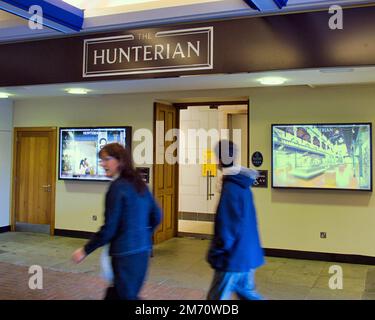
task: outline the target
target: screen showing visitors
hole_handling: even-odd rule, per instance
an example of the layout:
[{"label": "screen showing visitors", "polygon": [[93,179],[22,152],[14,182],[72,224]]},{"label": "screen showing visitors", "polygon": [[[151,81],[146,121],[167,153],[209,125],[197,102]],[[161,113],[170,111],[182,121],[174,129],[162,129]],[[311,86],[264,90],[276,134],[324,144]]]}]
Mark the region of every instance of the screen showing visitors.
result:
[{"label": "screen showing visitors", "polygon": [[59,169],[59,179],[66,180],[108,180],[103,169],[100,165],[100,160],[98,157],[98,153],[106,144],[116,142],[130,149],[131,141],[131,127],[96,127],[94,128],[60,128],[59,143],[60,148]]}]

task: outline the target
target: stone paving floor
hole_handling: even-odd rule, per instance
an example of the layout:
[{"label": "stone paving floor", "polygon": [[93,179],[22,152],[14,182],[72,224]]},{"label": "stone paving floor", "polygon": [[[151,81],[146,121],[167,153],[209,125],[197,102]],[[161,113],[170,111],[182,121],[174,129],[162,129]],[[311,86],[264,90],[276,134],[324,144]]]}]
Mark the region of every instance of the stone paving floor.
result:
[{"label": "stone paving floor", "polygon": [[[100,277],[99,259],[100,249],[93,253],[82,264],[76,265],[70,261],[71,253],[86,242],[86,240],[57,236],[53,237],[43,234],[20,232],[0,233],[0,300],[83,300],[102,299],[107,284]],[[314,300],[319,299],[358,300],[362,299],[375,300],[375,266],[361,265],[267,257],[265,265],[256,271],[256,281],[259,292],[268,300]],[[204,258],[209,245],[209,241],[190,238],[175,238],[155,246],[146,283],[141,293],[142,299],[159,300],[199,300],[205,298],[212,276],[212,271]],[[31,290],[28,285],[31,275],[28,268],[34,264],[43,267],[43,290]],[[333,265],[340,265],[343,271],[343,290],[331,290],[328,285],[331,275],[328,268]]]}]

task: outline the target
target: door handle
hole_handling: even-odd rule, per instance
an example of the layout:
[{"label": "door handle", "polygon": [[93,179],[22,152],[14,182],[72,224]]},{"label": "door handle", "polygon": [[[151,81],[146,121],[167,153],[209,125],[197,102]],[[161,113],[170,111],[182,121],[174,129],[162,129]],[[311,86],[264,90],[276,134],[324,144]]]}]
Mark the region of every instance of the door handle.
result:
[{"label": "door handle", "polygon": [[210,197],[209,192],[210,194],[209,187],[209,171],[207,171],[206,174],[207,178],[206,183],[207,181],[206,186],[207,200],[210,200]]},{"label": "door handle", "polygon": [[47,190],[44,191],[48,192],[51,192],[51,185],[47,184],[49,185],[43,185],[42,188]]},{"label": "door handle", "polygon": [[209,186],[209,200],[211,200],[211,171],[208,171]]},{"label": "door handle", "polygon": [[211,200],[214,195],[214,193],[212,193],[212,179],[210,179],[214,176],[212,174],[211,176],[211,171],[208,171],[209,183],[209,200]]}]

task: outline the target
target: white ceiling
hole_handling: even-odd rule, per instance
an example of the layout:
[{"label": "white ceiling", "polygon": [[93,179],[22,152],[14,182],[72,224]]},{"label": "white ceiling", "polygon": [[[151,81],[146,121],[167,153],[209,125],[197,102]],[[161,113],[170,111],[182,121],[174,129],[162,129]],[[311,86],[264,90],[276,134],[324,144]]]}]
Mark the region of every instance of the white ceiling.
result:
[{"label": "white ceiling", "polygon": [[[182,22],[255,15],[276,13],[271,11],[259,13],[258,11],[252,9],[242,0],[130,0],[68,0],[64,1],[85,9],[85,20],[82,32],[96,32],[106,30],[115,30],[166,24]],[[0,11],[0,42],[18,41],[29,39],[38,39],[42,38],[63,36],[65,35],[47,28],[41,30],[29,30],[27,21],[5,12]],[[288,6],[283,9],[276,12],[277,14],[286,12],[328,8],[331,4],[350,5],[375,4],[375,1],[361,0],[289,0]]]},{"label": "white ceiling", "polygon": [[284,86],[307,85],[313,88],[316,86],[339,85],[352,84],[366,84],[375,83],[375,67],[363,67],[359,68],[338,68],[315,70],[294,70],[278,72],[227,74],[192,76],[170,78],[138,80],[108,81],[67,84],[45,85],[17,87],[0,88],[0,91],[11,93],[14,100],[41,97],[70,96],[65,90],[68,88],[85,88],[91,90],[88,95],[94,95],[131,93],[162,92],[173,91],[242,88],[261,87],[257,79],[267,76],[280,76],[286,78],[287,80]]}]

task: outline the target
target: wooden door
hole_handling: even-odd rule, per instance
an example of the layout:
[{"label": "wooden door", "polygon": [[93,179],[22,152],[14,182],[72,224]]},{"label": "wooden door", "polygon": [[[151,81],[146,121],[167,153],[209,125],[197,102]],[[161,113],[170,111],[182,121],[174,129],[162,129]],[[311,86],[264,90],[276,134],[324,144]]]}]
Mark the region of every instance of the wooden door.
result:
[{"label": "wooden door", "polygon": [[[161,224],[154,237],[154,243],[159,243],[169,239],[177,235],[177,201],[178,189],[177,176],[178,164],[171,165],[166,161],[171,155],[166,153],[166,151],[173,141],[165,141],[165,133],[169,130],[178,126],[177,117],[177,111],[173,106],[159,103],[155,103],[154,109],[155,115],[154,117],[155,123],[159,122],[158,130],[156,124],[154,131],[155,142],[154,145],[154,161],[153,188],[154,194],[160,205],[163,211],[163,219]],[[159,127],[161,122],[163,124],[163,128]]]},{"label": "wooden door", "polygon": [[234,113],[232,114],[228,114],[228,127],[230,134],[230,138],[233,142],[233,130],[237,129],[241,130],[241,162],[241,166],[248,167],[248,143],[247,139],[248,135],[248,114],[246,113]]},{"label": "wooden door", "polygon": [[14,163],[13,203],[14,209],[12,225],[12,229],[15,230],[15,224],[18,222],[24,223],[50,225],[51,234],[53,234],[54,226],[55,173],[56,163],[56,128],[15,128],[15,134]]}]

